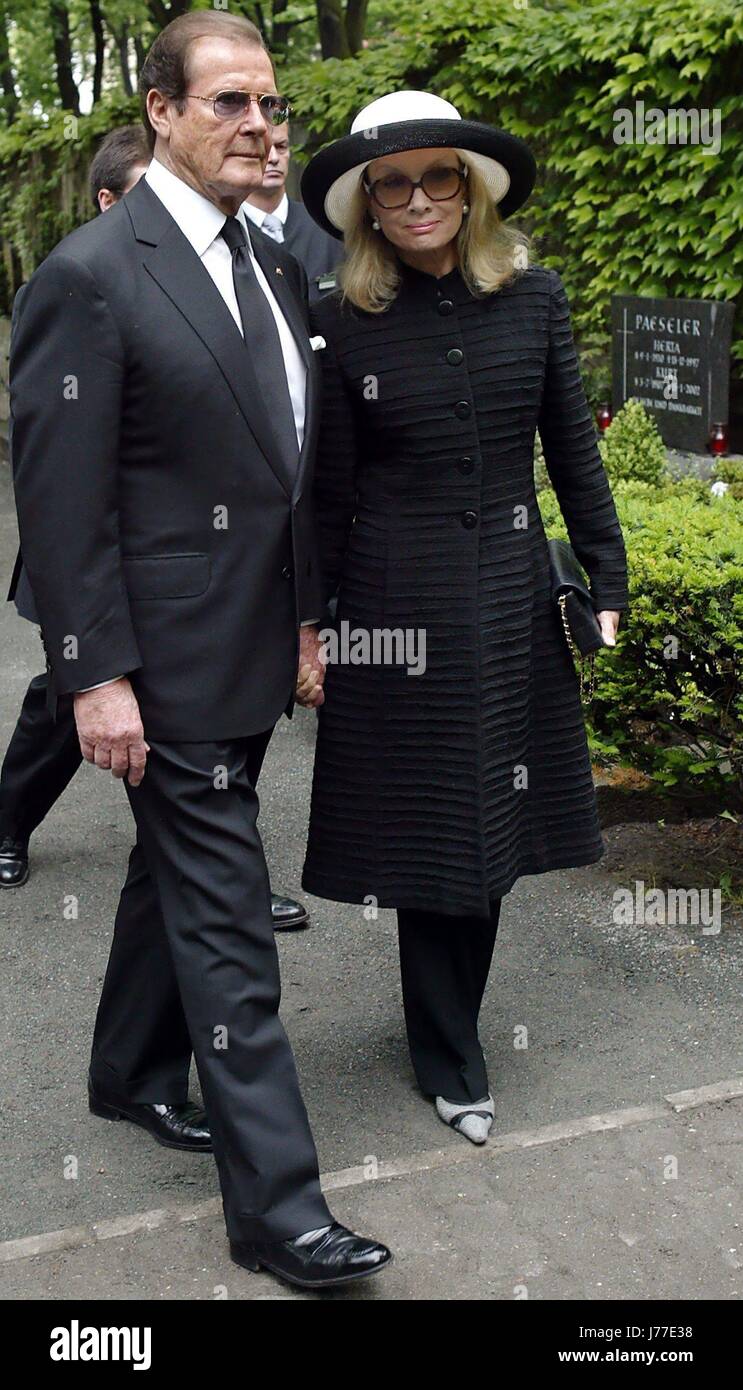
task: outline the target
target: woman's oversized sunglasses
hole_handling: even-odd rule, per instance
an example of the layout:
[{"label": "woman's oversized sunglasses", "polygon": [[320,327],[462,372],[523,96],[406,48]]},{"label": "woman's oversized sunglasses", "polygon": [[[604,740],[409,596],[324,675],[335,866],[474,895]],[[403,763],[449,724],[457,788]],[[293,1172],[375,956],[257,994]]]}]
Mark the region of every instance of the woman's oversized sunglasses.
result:
[{"label": "woman's oversized sunglasses", "polygon": [[278,125],[287,121],[291,108],[288,98],[277,94],[261,94],[235,90],[225,90],[212,97],[206,97],[195,94],[186,94],[189,99],[198,99],[212,104],[215,117],[220,120],[228,120],[242,118],[249,108],[251,100],[255,100],[264,118],[269,124]]},{"label": "woman's oversized sunglasses", "polygon": [[399,172],[391,173],[376,180],[372,183],[363,182],[367,192],[379,206],[386,210],[407,206],[416,188],[420,187],[431,201],[446,201],[456,196],[464,182],[467,174],[467,168],[441,165],[435,165],[427,170],[418,182]]}]

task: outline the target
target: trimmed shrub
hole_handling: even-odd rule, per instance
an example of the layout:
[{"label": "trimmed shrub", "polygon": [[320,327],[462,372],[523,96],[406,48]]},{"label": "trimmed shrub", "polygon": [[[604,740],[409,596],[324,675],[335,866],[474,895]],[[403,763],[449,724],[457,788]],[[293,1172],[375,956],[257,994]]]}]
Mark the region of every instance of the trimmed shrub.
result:
[{"label": "trimmed shrub", "polygon": [[[631,607],[622,615],[615,648],[598,654],[596,692],[589,711],[589,735],[592,753],[597,762],[619,760],[643,770],[665,787],[714,793],[723,808],[743,810],[743,506],[729,494],[716,498],[699,479],[667,480],[658,487],[638,480],[616,481],[613,492],[628,551]],[[540,509],[548,534],[567,536],[554,492],[548,488],[539,493]]]},{"label": "trimmed shrub", "polygon": [[656,423],[642,404],[634,398],[630,398],[619,411],[599,442],[599,448],[607,474],[612,482],[621,479],[634,479],[657,485],[667,470],[667,452]]}]

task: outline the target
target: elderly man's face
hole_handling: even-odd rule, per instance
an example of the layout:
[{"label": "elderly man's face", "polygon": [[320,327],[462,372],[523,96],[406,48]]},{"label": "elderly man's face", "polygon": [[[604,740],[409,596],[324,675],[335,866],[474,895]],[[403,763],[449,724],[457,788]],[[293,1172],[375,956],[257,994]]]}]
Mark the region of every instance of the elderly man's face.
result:
[{"label": "elderly man's face", "polygon": [[[453,197],[441,201],[432,199],[422,188],[416,188],[408,203],[393,209],[383,209],[376,197],[368,196],[369,214],[380,222],[381,233],[399,250],[411,253],[441,250],[455,238],[461,226],[466,185],[460,179],[459,188]],[[380,179],[385,181],[378,189],[379,196],[386,202],[395,201],[403,176],[417,183],[428,170],[448,168],[453,171],[461,167],[461,159],[455,149],[413,150],[379,158],[371,162],[366,171],[366,180],[370,186]]]},{"label": "elderly man's face", "polygon": [[273,93],[277,92],[272,65],[268,54],[257,45],[236,43],[212,37],[195,40],[189,51],[187,93],[184,112],[179,114],[174,103],[151,91],[148,97],[148,113],[159,138],[155,154],[179,176],[226,212],[235,213],[250,191],[261,185],[270,143],[270,126],[253,100],[244,115],[226,120],[217,119],[211,101],[193,99],[197,97],[212,98],[222,90],[240,90],[255,93]]}]

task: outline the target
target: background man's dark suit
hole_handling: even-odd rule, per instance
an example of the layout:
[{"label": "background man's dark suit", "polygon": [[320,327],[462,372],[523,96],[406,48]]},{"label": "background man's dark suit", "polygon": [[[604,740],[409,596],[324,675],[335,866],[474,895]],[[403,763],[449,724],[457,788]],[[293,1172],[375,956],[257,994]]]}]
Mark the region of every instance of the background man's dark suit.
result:
[{"label": "background man's dark suit", "polygon": [[289,206],[284,229],[284,246],[296,257],[307,273],[309,284],[309,295],[311,304],[324,296],[330,287],[324,290],[320,288],[320,283],[331,275],[339,266],[343,256],[343,244],[327,234],[310,217],[302,203],[289,199]]},{"label": "background man's dark suit", "polygon": [[113,1098],[177,1103],[185,1099],[191,1036],[205,1098],[231,1239],[281,1240],[332,1221],[319,1188],[317,1161],[289,1047],[277,1013],[280,990],[266,867],[256,826],[255,780],[271,727],[292,702],[297,668],[298,622],[323,614],[310,501],[311,470],[317,430],[318,374],[308,340],[303,274],[291,256],[255,237],[255,252],[307,364],[306,435],[297,466],[288,462],[274,436],[270,404],[260,393],[248,347],[203,264],[144,179],[114,209],[66,238],[29,281],[11,352],[14,474],[23,556],[44,632],[54,699],[127,673],[137,697],[150,752],[143,782],[126,787],[139,832],[121,902],[96,1031],[90,1074]]},{"label": "background man's dark suit", "polygon": [[[21,553],[19,548],[12,575],[7,600],[14,600],[19,615],[31,622],[38,623],[38,616],[25,569],[23,568]],[[18,290],[14,298],[11,325],[11,344],[16,330],[22,301],[26,286],[22,285]],[[9,453],[12,460],[12,433],[13,423],[11,414],[8,424],[8,437]]]},{"label": "background man's dark suit", "polygon": [[[31,680],[24,698],[18,722],[2,766],[0,781],[0,842],[7,836],[16,841],[27,841],[74,776],[82,760],[76,726],[71,718],[53,724],[47,709],[48,679],[45,672]],[[33,623],[40,621],[19,549],[7,598],[14,599],[19,615]],[[11,329],[11,343],[15,334],[26,286],[21,286],[14,299]],[[9,449],[12,460],[12,414],[9,423]]]}]

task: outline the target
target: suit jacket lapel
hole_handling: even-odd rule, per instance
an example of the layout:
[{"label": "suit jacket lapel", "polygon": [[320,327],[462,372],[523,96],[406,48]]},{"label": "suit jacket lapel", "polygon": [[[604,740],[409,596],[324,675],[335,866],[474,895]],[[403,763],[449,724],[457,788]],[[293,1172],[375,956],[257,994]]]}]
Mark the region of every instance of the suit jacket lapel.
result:
[{"label": "suit jacket lapel", "polygon": [[312,368],[313,353],[309,343],[308,328],[299,299],[288,283],[284,272],[272,250],[270,240],[264,236],[260,238],[251,236],[251,244],[257,260],[276,298],[293,334],[308,371]]},{"label": "suit jacket lapel", "polygon": [[269,403],[264,401],[254,372],[250,353],[234,320],[209,274],[171,216],[142,178],[125,199],[137,238],[154,248],[144,259],[144,267],[177,307],[210,351],[226,380],[246,421],[269,465],[290,497],[296,481],[296,475],[286,464],[271,424]]}]

